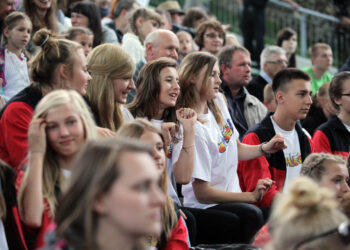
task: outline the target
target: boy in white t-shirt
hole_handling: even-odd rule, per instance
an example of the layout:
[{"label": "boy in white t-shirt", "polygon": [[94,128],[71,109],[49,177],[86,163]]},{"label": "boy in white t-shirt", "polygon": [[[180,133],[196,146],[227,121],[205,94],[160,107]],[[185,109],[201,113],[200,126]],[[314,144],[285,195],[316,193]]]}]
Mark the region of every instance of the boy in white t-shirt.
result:
[{"label": "boy in white t-shirt", "polygon": [[288,185],[289,181],[299,175],[303,160],[311,153],[312,149],[311,140],[306,136],[297,122],[301,119],[305,118],[312,102],[311,98],[312,88],[311,90],[310,78],[305,72],[292,68],[281,70],[273,79],[272,87],[277,105],[275,113],[270,113],[258,124],[253,129],[249,130],[243,140],[243,143],[254,145],[268,141],[277,133],[282,134],[288,147],[282,151],[272,154],[268,157],[262,156],[252,160],[239,162],[238,173],[240,181],[240,185],[243,192],[249,192],[254,190],[257,179],[270,178],[277,183],[269,190],[268,190],[263,198],[257,205],[264,207],[270,206],[274,196],[277,192],[281,191]]}]

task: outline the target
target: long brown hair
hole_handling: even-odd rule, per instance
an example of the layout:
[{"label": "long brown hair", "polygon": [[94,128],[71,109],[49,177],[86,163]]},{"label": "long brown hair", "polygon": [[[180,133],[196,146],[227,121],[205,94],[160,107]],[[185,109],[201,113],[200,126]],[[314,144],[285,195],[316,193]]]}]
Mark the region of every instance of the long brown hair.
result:
[{"label": "long brown hair", "polygon": [[[173,228],[176,224],[178,220],[175,211],[174,207],[174,203],[172,199],[168,193],[168,170],[166,165],[161,176],[161,188],[164,193],[166,197],[166,203],[162,210],[162,228],[164,232],[167,240]],[[164,139],[161,131],[147,120],[139,118],[133,121],[126,123],[119,129],[117,134],[118,136],[129,137],[138,139],[147,131],[149,131],[158,134],[162,139],[164,144]]]},{"label": "long brown hair", "polygon": [[58,32],[58,24],[56,16],[57,4],[56,0],[51,0],[51,7],[48,9],[46,14],[44,18],[45,23],[42,23],[38,17],[38,15],[36,12],[36,8],[35,4],[33,0],[24,0],[23,3],[25,13],[29,16],[30,20],[32,21],[33,27],[32,33],[34,34],[37,31],[42,28],[46,28],[54,32]]},{"label": "long brown hair", "polygon": [[[159,107],[159,98],[161,86],[160,79],[160,73],[164,68],[169,67],[177,68],[177,64],[175,60],[170,58],[160,58],[148,63],[143,67],[139,73],[136,84],[138,90],[135,98],[132,103],[127,106],[134,117],[145,117],[150,120],[155,117],[158,113]],[[175,107],[167,107],[164,112],[162,119],[165,121],[169,121],[176,122]]]},{"label": "long brown hair", "polygon": [[[193,52],[185,57],[182,62],[179,72],[179,81],[181,92],[177,104],[178,108],[182,107],[186,107],[191,108],[196,110],[196,108],[200,100],[201,95],[205,94],[208,88],[208,79],[217,61],[216,57],[209,53],[205,52]],[[220,110],[214,99],[207,101],[208,108],[213,112],[216,121],[219,125],[223,125],[223,119]],[[201,90],[199,92],[196,88],[195,84],[193,84],[192,80],[197,77],[201,70],[207,66],[207,72],[206,70]],[[204,121],[199,118],[196,119],[203,123]]]}]

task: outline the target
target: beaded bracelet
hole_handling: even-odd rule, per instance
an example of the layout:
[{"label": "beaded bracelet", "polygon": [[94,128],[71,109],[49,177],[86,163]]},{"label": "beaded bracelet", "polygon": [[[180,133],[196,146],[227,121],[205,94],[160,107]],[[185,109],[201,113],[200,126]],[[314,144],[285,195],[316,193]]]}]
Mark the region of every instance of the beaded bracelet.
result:
[{"label": "beaded bracelet", "polygon": [[267,142],[264,142],[260,144],[259,147],[260,152],[266,157],[270,157],[271,155],[271,154],[266,152],[266,151],[263,150],[263,145],[267,144]]}]

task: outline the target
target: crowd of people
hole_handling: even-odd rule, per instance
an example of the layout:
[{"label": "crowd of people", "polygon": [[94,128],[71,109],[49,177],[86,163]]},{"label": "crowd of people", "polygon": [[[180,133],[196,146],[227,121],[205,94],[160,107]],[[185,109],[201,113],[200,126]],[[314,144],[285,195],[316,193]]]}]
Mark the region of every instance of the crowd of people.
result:
[{"label": "crowd of people", "polygon": [[[0,0],[1,45],[0,50],[0,249],[131,249],[187,249],[198,246],[214,248],[220,244],[241,244],[269,249],[347,249],[350,237],[344,228],[350,229],[349,155],[350,143],[350,72],[346,71],[332,75],[329,70],[333,62],[332,48],[327,43],[316,43],[310,49],[311,67],[299,69],[296,62],[297,32],[287,26],[277,33],[275,45],[263,45],[259,34],[257,49],[244,40],[244,48],[217,18],[197,6],[183,11],[177,1],[164,1],[155,8],[143,6],[137,0],[114,0],[108,4],[104,2],[39,0],[16,3],[12,0]],[[243,38],[253,40],[253,29],[246,19],[254,19],[253,1],[243,1]],[[252,76],[252,57],[259,61],[260,73]],[[262,23],[256,23],[258,32],[263,32]],[[299,8],[292,0],[285,0],[294,7]],[[268,1],[261,1],[263,8]]]}]

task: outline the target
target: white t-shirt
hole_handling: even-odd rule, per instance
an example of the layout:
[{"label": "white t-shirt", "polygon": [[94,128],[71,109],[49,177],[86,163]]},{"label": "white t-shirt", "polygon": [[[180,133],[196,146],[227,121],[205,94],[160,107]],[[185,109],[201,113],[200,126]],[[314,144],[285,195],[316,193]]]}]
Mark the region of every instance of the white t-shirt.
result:
[{"label": "white t-shirt", "polygon": [[121,112],[122,110],[123,117],[126,122],[134,120],[134,118],[130,111],[123,105],[119,106],[121,107]]},{"label": "white t-shirt", "polygon": [[23,89],[28,86],[30,82],[29,77],[26,58],[22,52],[21,56],[21,60],[17,55],[6,49],[5,50],[5,64],[4,75],[6,83],[3,89],[3,95],[6,102]]},{"label": "white t-shirt", "polygon": [[5,231],[4,226],[2,220],[0,220],[0,249],[2,250],[6,250],[10,249],[8,247]]},{"label": "white t-shirt", "polygon": [[[221,112],[226,125],[220,128],[217,123],[213,113],[209,110],[207,114],[198,115],[201,119],[207,121],[204,123],[196,122],[195,127],[194,166],[191,183],[182,186],[182,193],[184,197],[184,205],[187,207],[202,208],[208,208],[217,204],[203,204],[199,203],[195,196],[192,185],[196,178],[210,183],[210,187],[229,192],[241,192],[237,172],[238,158],[237,139],[239,138],[239,134],[233,124],[226,104],[221,94],[219,94],[215,100]],[[177,152],[179,150],[177,144],[174,148],[173,152]]]},{"label": "white t-shirt", "polygon": [[299,140],[297,132],[295,129],[288,131],[281,129],[271,116],[271,119],[275,132],[283,135],[285,143],[287,146],[287,148],[283,150],[286,166],[286,175],[283,190],[286,190],[287,187],[289,182],[300,175],[300,171],[302,166],[302,159]]},{"label": "white t-shirt", "polygon": [[[182,206],[174,186],[175,183],[173,175],[172,152],[173,154],[173,143],[171,143],[165,150],[167,165],[169,182],[168,187],[168,193],[173,200],[178,204],[176,205]],[[150,122],[155,126],[160,129],[163,122],[163,120],[159,120],[151,119]]]},{"label": "white t-shirt", "polygon": [[350,132],[350,126],[344,123],[343,123],[346,129]]}]

